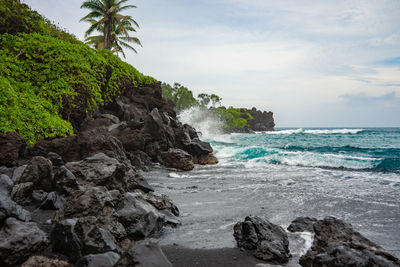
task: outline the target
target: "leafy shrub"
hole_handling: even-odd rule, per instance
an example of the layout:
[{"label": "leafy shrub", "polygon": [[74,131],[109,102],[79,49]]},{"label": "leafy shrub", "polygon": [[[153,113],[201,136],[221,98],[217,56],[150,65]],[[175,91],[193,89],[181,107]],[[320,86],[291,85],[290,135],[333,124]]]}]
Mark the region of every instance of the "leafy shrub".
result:
[{"label": "leafy shrub", "polygon": [[70,42],[75,43],[80,43],[75,36],[61,29],[52,23],[47,19],[41,16],[38,12],[31,10],[29,6],[20,2],[20,0],[0,0],[0,34],[6,33],[15,35],[19,33],[39,33],[43,35],[47,35]]},{"label": "leafy shrub", "polygon": [[248,120],[249,120],[253,119],[252,114],[248,113],[246,109],[238,108],[230,108],[226,109],[225,107],[220,107],[215,109],[216,114],[219,116],[221,120],[225,122],[224,128],[229,129],[227,130],[234,129],[242,129],[247,127],[248,125]]},{"label": "leafy shrub", "polygon": [[[111,101],[121,90],[154,83],[155,79],[144,76],[133,67],[124,62],[107,50],[94,50],[82,43],[73,43],[52,37],[36,33],[23,33],[18,35],[0,34],[0,74],[2,90],[0,97],[1,109],[1,119],[0,132],[15,131],[24,136],[31,145],[39,139],[44,137],[65,136],[72,133],[72,127],[68,121],[72,112],[77,109],[87,111],[92,110]],[[6,116],[7,110],[11,110],[16,117]],[[60,117],[63,113],[65,121]],[[15,123],[18,119],[22,123]]]}]

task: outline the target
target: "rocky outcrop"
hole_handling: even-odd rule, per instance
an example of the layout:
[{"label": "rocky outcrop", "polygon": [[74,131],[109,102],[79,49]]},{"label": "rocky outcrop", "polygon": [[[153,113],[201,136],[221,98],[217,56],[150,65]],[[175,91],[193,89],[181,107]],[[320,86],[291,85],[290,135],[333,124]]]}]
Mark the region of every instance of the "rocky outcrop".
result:
[{"label": "rocky outcrop", "polygon": [[353,229],[350,224],[333,217],[328,217],[324,219],[317,221],[313,224],[313,229],[315,236],[311,249],[299,259],[302,266],[376,266],[400,266],[400,260],[386,252],[381,247],[369,240]]},{"label": "rocky outcrop", "polygon": [[273,117],[273,112],[269,111],[270,112],[264,111],[260,111],[253,107],[252,109],[247,109],[247,112],[251,114],[253,118],[254,119],[248,120],[249,128],[254,131],[273,131],[275,126],[274,120]]},{"label": "rocky outcrop", "polygon": [[291,232],[306,232],[304,231],[310,232],[314,232],[314,223],[318,221],[317,220],[316,218],[304,217],[299,217],[294,220],[291,223],[288,227],[287,230]]},{"label": "rocky outcrop", "polygon": [[284,263],[288,262],[290,256],[289,249],[289,242],[288,237],[283,228],[257,216],[253,217],[247,216],[243,222],[236,223],[234,227],[234,236],[238,247],[252,251],[254,256],[259,259],[266,261],[278,263]]},{"label": "rocky outcrop", "polygon": [[0,266],[9,266],[25,261],[28,257],[34,253],[38,253],[45,249],[49,242],[45,233],[39,229],[35,222],[22,222],[10,216],[6,221],[0,233]]},{"label": "rocky outcrop", "polygon": [[5,134],[0,134],[0,165],[11,166],[15,166],[17,163],[17,161],[21,155],[24,151],[26,144],[26,143],[25,139],[18,135],[18,134],[14,132],[10,132]]},{"label": "rocky outcrop", "polygon": [[164,165],[167,167],[170,167],[183,170],[191,170],[194,168],[193,157],[188,153],[180,149],[174,149],[170,148],[168,151],[162,152],[161,152],[159,161]]}]

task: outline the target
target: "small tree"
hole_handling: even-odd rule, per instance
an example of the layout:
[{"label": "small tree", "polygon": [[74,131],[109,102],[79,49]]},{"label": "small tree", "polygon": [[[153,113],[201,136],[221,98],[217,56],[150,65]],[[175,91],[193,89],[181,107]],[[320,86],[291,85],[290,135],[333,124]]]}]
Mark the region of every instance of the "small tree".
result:
[{"label": "small tree", "polygon": [[216,107],[214,106],[218,103],[220,106],[221,104],[222,98],[221,98],[217,95],[216,94],[212,94],[211,93],[210,98],[212,102],[213,107]]},{"label": "small tree", "polygon": [[199,99],[198,101],[200,105],[204,107],[208,107],[209,104],[211,100],[210,95],[209,95],[205,93],[202,93],[198,95],[198,99]]}]

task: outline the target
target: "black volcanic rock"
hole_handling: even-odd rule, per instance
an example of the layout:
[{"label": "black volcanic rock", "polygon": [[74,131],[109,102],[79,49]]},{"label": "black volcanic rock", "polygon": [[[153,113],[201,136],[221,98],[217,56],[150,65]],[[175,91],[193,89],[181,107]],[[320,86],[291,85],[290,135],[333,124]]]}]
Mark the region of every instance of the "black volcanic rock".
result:
[{"label": "black volcanic rock", "polygon": [[317,222],[317,220],[316,218],[304,217],[299,217],[292,221],[292,222],[287,229],[288,231],[293,232],[303,232],[305,231],[313,233],[314,232],[314,228],[313,227],[315,222]]},{"label": "black volcanic rock", "polygon": [[270,112],[264,111],[260,111],[253,107],[252,109],[248,109],[247,112],[251,114],[254,118],[248,121],[249,127],[251,130],[256,131],[273,131],[275,126],[274,120],[273,117],[273,112],[269,111]]},{"label": "black volcanic rock", "polygon": [[14,132],[10,132],[5,134],[0,133],[0,165],[11,166],[15,166],[17,163],[17,161],[23,152],[26,146],[26,142],[24,138]]},{"label": "black volcanic rock", "polygon": [[290,255],[289,250],[289,242],[288,237],[283,228],[257,216],[253,217],[247,216],[243,222],[236,223],[234,227],[234,236],[237,243],[238,247],[251,250],[256,258],[267,261],[279,263],[286,263],[289,259]]},{"label": "black volcanic rock", "polygon": [[301,257],[299,262],[303,266],[344,266],[400,266],[400,260],[386,252],[379,246],[366,238],[352,228],[351,224],[342,221],[333,217],[328,217],[314,223],[314,229],[315,237],[311,248],[306,254]]}]

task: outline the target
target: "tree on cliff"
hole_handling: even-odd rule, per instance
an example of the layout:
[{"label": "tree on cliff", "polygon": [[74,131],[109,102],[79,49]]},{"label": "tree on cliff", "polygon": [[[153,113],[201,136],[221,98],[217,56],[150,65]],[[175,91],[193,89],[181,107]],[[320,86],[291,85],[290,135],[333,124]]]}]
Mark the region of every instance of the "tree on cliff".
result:
[{"label": "tree on cliff", "polygon": [[91,11],[79,21],[85,21],[91,23],[91,25],[84,35],[87,37],[97,30],[103,35],[97,36],[93,36],[86,39],[87,43],[91,44],[96,48],[102,48],[112,50],[117,53],[122,51],[122,47],[136,50],[127,43],[128,42],[140,43],[139,39],[128,35],[130,31],[136,31],[134,26],[139,27],[138,23],[130,16],[120,14],[121,11],[131,8],[136,8],[136,5],[122,5],[129,0],[85,0],[81,6],[81,8],[85,8]]}]

